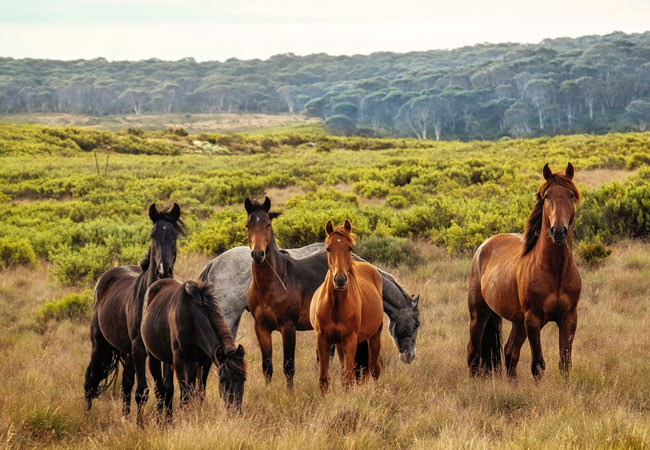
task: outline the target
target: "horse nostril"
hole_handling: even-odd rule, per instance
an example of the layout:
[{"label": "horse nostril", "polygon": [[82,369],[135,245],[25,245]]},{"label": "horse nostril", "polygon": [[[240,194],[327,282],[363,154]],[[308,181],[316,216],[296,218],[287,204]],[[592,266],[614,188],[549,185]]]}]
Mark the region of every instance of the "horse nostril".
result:
[{"label": "horse nostril", "polygon": [[550,233],[553,235],[555,235],[556,230],[555,227],[551,227],[550,229]]},{"label": "horse nostril", "polygon": [[566,237],[568,234],[568,229],[566,226],[562,228],[561,232],[563,237]]}]

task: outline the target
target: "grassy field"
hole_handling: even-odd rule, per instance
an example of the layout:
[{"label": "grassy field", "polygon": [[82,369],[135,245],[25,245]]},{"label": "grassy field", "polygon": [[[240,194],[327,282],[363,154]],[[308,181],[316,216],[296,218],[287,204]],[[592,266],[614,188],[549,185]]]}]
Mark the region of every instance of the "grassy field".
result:
[{"label": "grassy field", "polygon": [[[649,332],[650,254],[650,132],[464,143],[332,137],[314,133],[286,134],[284,127],[262,135],[177,134],[174,130],[107,132],[69,127],[0,124],[0,425],[0,446],[7,448],[553,448],[648,448],[650,444],[650,336]],[[137,262],[146,248],[150,226],[145,211],[150,203],[181,203],[189,234],[181,240],[177,279],[195,278],[214,254],[245,241],[243,199],[266,194],[283,214],[274,224],[281,245],[292,246],[321,240],[325,220],[351,218],[360,235],[358,251],[395,274],[408,293],[421,294],[417,358],[410,366],[401,363],[391,338],[384,331],[382,352],[385,371],[379,381],[343,392],[338,381],[339,363],[332,364],[333,390],[322,398],[318,386],[313,332],[298,333],[295,391],[288,394],[280,368],[282,355],[279,335],[274,336],[275,377],[268,387],[264,382],[251,317],[245,313],[238,340],[246,347],[249,372],[242,416],[226,414],[218,397],[215,374],[210,377],[206,402],[177,413],[170,427],[157,424],[150,400],[145,427],[137,428],[134,417],[122,418],[118,388],[105,393],[87,414],[83,400],[83,375],[89,359],[88,291],[100,273],[113,265]],[[530,352],[525,344],[516,383],[503,378],[469,379],[465,362],[468,331],[466,288],[471,253],[482,240],[495,232],[520,231],[532,206],[544,161],[561,170],[569,160],[577,167],[576,179],[585,197],[576,220],[576,247],[583,283],[571,379],[563,381],[558,372],[557,327],[548,324],[541,336],[548,370],[539,385],[530,376]]]},{"label": "grassy field", "polygon": [[190,133],[213,132],[225,133],[242,132],[255,132],[261,130],[269,130],[274,133],[281,129],[290,129],[295,127],[301,130],[308,128],[320,123],[320,119],[310,119],[300,115],[242,114],[229,113],[211,114],[155,114],[133,115],[93,116],[60,113],[24,113],[22,114],[0,114],[0,122],[5,122],[23,124],[40,124],[56,126],[77,126],[116,131],[131,128],[137,128],[149,130],[163,130],[169,127],[182,127]]},{"label": "grassy field", "polygon": [[[424,244],[419,247],[427,261],[412,271],[399,269],[395,272],[408,291],[423,294],[416,360],[408,367],[400,362],[391,338],[384,332],[382,353],[385,370],[379,381],[344,392],[338,383],[339,363],[332,365],[333,390],[321,398],[314,361],[314,332],[298,333],[295,393],[288,393],[279,369],[270,385],[265,385],[250,315],[244,317],[239,340],[247,350],[249,372],[242,416],[226,414],[218,397],[215,374],[210,377],[206,402],[177,413],[171,426],[161,426],[154,421],[152,401],[147,408],[147,424],[140,430],[131,418],[122,418],[118,391],[111,391],[95,402],[93,410],[87,413],[82,398],[82,381],[89,354],[87,322],[67,321],[50,326],[41,334],[32,329],[35,312],[47,297],[62,295],[67,289],[56,287],[45,264],[36,272],[21,267],[0,273],[0,300],[3,326],[0,365],[0,441],[4,447],[165,448],[647,448],[650,443],[650,367],[647,356],[650,351],[648,300],[650,292],[650,245],[628,241],[618,244],[608,262],[594,271],[581,266],[585,287],[579,308],[580,315],[574,353],[574,369],[568,383],[559,377],[556,328],[553,324],[545,327],[542,338],[548,368],[543,380],[536,386],[529,371],[530,355],[526,343],[520,363],[517,383],[502,378],[468,379],[464,356],[468,334],[466,285],[469,257],[449,257],[445,252]],[[208,257],[188,253],[178,261],[178,279],[195,277]],[[275,368],[281,364],[280,338],[275,335]]]}]

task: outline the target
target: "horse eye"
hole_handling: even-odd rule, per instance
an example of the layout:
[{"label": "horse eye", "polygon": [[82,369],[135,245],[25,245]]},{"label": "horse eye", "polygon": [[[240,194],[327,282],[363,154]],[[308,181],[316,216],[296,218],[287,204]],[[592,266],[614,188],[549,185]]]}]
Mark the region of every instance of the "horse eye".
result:
[{"label": "horse eye", "polygon": [[349,247],[349,251],[352,251],[354,249],[351,247]]},{"label": "horse eye", "polygon": [[330,248],[326,248],[326,251],[329,252],[330,252]]},{"label": "horse eye", "polygon": [[569,196],[569,198],[572,198],[570,199],[574,198],[574,194],[572,193],[570,193]]},{"label": "horse eye", "polygon": [[549,200],[550,198],[548,194],[547,193],[544,197],[545,200]]}]

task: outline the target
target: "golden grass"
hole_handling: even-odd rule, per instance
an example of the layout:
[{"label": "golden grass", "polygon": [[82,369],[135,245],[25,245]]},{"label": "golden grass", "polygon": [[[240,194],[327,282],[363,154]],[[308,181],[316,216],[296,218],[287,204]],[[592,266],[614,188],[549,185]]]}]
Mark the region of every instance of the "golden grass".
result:
[{"label": "golden grass", "polygon": [[[215,374],[211,374],[205,403],[176,412],[173,423],[166,427],[155,422],[152,400],[147,406],[145,427],[137,428],[133,417],[122,418],[118,389],[105,393],[86,414],[82,397],[83,376],[88,360],[90,347],[86,323],[60,322],[39,335],[33,326],[33,311],[49,297],[66,293],[49,279],[47,265],[35,271],[20,269],[0,273],[0,307],[2,321],[0,363],[0,446],[8,448],[297,448],[647,448],[650,444],[650,332],[649,296],[650,285],[650,244],[622,241],[602,267],[592,270],[581,267],[584,287],[574,351],[574,369],[568,382],[558,374],[557,328],[550,323],[541,334],[548,369],[543,380],[536,385],[530,374],[530,354],[527,343],[522,352],[517,383],[501,378],[469,379],[465,364],[468,323],[466,301],[466,279],[470,258],[450,258],[444,250],[421,245],[427,262],[413,271],[395,270],[407,291],[421,294],[421,331],[418,336],[417,359],[410,365],[403,365],[387,332],[383,336],[384,373],[377,383],[368,383],[346,392],[340,387],[338,361],[331,366],[332,390],[323,398],[318,389],[313,332],[298,333],[295,390],[287,393],[281,368],[281,342],[278,334],[274,334],[275,372],[271,385],[264,383],[250,315],[243,317],[239,341],[246,347],[250,367],[242,415],[227,414],[218,397]],[[207,258],[197,254],[179,258],[177,276],[183,279],[198,275]]]},{"label": "golden grass", "polygon": [[131,128],[140,128],[154,130],[164,129],[168,127],[182,127],[191,133],[210,132],[230,133],[235,132],[245,132],[263,129],[273,129],[283,127],[312,125],[320,122],[319,119],[308,118],[301,115],[277,114],[243,114],[230,113],[208,114],[160,114],[92,116],[63,113],[25,113],[23,114],[8,114],[0,115],[0,122],[25,123],[31,123],[58,126],[80,126],[115,131]]},{"label": "golden grass", "polygon": [[584,184],[584,187],[589,190],[597,188],[604,184],[616,181],[622,182],[627,178],[635,174],[635,171],[612,169],[599,169],[584,170],[579,172],[576,176],[576,182],[579,184]]}]

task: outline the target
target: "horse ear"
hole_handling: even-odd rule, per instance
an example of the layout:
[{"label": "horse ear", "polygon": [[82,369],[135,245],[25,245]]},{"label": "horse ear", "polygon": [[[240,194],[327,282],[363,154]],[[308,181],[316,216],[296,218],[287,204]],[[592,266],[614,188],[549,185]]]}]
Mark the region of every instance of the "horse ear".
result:
[{"label": "horse ear", "polygon": [[251,213],[253,209],[253,205],[250,199],[250,198],[247,197],[245,200],[245,205],[244,205],[247,212],[249,214]]},{"label": "horse ear", "polygon": [[349,220],[347,218],[344,224],[344,227],[346,231],[351,232],[352,228],[352,226]]},{"label": "horse ear", "polygon": [[174,221],[172,222],[177,222],[179,219],[181,214],[181,210],[179,205],[176,203],[174,203],[174,205],[170,213],[170,218]]},{"label": "horse ear", "polygon": [[331,220],[327,220],[329,221],[327,222],[325,228],[327,235],[329,235],[334,231],[333,226]]},{"label": "horse ear", "polygon": [[262,206],[262,209],[268,213],[270,210],[271,206],[271,202],[269,198],[265,196],[265,200]]},{"label": "horse ear", "polygon": [[189,281],[185,283],[184,288],[185,292],[190,296],[193,297],[197,297],[198,295],[198,287],[196,283]]},{"label": "horse ear", "polygon": [[158,220],[159,216],[155,203],[152,203],[152,204],[149,209],[149,216],[153,223],[154,221],[154,223]]},{"label": "horse ear", "polygon": [[551,177],[552,173],[552,172],[548,164],[549,163],[546,163],[543,169],[543,175],[545,179],[546,180],[547,180]]},{"label": "horse ear", "polygon": [[216,355],[217,359],[221,365],[225,360],[226,358],[226,354],[223,346],[219,346],[216,350]]},{"label": "horse ear", "polygon": [[565,171],[565,174],[569,179],[573,179],[574,175],[574,169],[573,165],[569,162]]},{"label": "horse ear", "polygon": [[417,297],[414,297],[413,302],[415,307],[417,307],[419,303],[420,297],[420,295],[417,295]]},{"label": "horse ear", "polygon": [[269,215],[270,219],[272,220],[282,215],[282,213],[280,212],[270,212]]},{"label": "horse ear", "polygon": [[235,354],[238,358],[239,357],[243,358],[245,353],[243,346],[240,344],[237,348],[235,352]]}]

